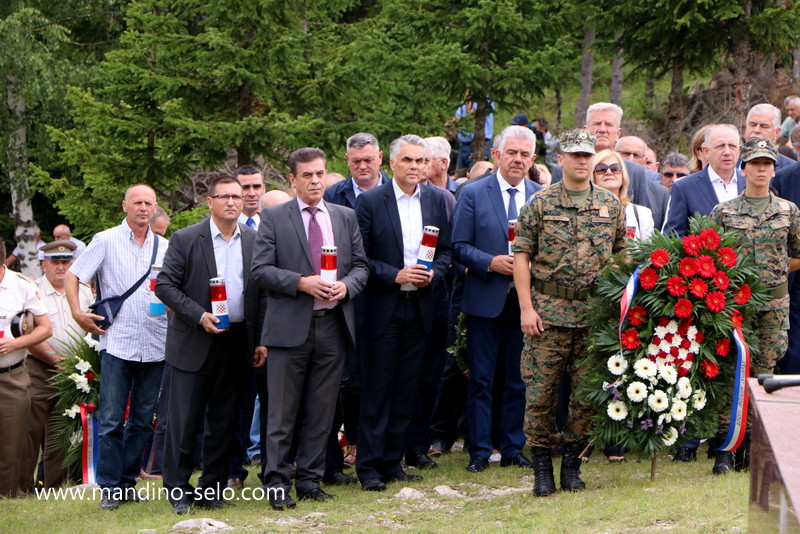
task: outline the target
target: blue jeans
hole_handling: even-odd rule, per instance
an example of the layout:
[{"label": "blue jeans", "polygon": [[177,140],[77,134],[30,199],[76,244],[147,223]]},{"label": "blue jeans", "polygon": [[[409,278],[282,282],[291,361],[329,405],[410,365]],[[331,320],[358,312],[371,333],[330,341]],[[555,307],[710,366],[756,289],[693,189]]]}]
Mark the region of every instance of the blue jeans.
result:
[{"label": "blue jeans", "polygon": [[[134,487],[140,471],[142,454],[145,446],[153,439],[153,417],[157,402],[165,362],[143,363],[123,360],[101,350],[101,367],[100,398],[98,414],[98,464],[95,478],[101,488],[123,488]],[[130,395],[130,412],[126,423],[125,413]]]},{"label": "blue jeans", "polygon": [[256,397],[249,437],[251,445],[247,450],[247,456],[251,461],[256,455],[260,456],[261,446],[261,442],[260,435],[261,437],[260,402],[260,398]]}]

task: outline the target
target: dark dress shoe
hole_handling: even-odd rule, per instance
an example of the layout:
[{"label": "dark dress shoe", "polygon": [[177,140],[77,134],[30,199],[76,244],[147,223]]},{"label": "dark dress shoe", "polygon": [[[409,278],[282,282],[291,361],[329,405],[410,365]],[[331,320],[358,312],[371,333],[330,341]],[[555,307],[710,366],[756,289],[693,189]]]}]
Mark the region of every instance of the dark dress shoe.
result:
[{"label": "dark dress shoe", "polygon": [[691,449],[687,447],[681,447],[676,447],[675,453],[672,459],[673,462],[689,462],[696,461],[696,449]]},{"label": "dark dress shoe", "polygon": [[235,504],[230,502],[223,499],[204,499],[196,502],[196,506],[209,510],[216,510],[225,508],[230,507],[235,507]]},{"label": "dark dress shoe", "polygon": [[316,501],[321,502],[328,500],[334,499],[336,496],[325,492],[320,488],[316,487],[304,492],[298,492],[298,500],[312,500]]},{"label": "dark dress shoe", "polygon": [[523,454],[519,453],[513,456],[505,457],[501,458],[501,467],[507,467],[512,466],[528,468],[533,468],[532,462],[526,458]]},{"label": "dark dress shoe", "polygon": [[478,473],[484,471],[488,466],[488,458],[480,457],[471,457],[468,465],[466,469],[470,472],[474,473]]},{"label": "dark dress shoe", "polygon": [[[274,510],[278,511],[282,511],[295,508],[297,503],[289,496],[287,492],[275,492],[277,494],[272,494],[270,491],[270,495],[269,501],[270,505]],[[283,493],[283,496],[278,496]]]},{"label": "dark dress shoe", "polygon": [[406,465],[410,466],[414,466],[420,469],[432,469],[438,467],[438,463],[430,458],[425,451],[414,451],[416,452],[406,454]]},{"label": "dark dress shoe", "polygon": [[173,513],[180,515],[185,515],[190,511],[191,507],[189,501],[183,499],[173,503]]},{"label": "dark dress shoe", "polygon": [[712,473],[715,475],[723,475],[733,470],[734,455],[732,452],[720,451],[715,451],[714,464],[712,468]]},{"label": "dark dress shoe", "polygon": [[387,477],[387,482],[393,482],[397,481],[406,482],[418,482],[423,480],[423,476],[417,475],[408,474],[404,471],[400,471]]},{"label": "dark dress shoe", "polygon": [[99,507],[104,510],[114,510],[118,509],[120,505],[120,501],[118,499],[110,497],[105,497],[101,499]]},{"label": "dark dress shoe", "polygon": [[323,482],[327,485],[351,485],[359,483],[356,477],[355,477],[344,474],[342,471],[337,471],[323,478]]},{"label": "dark dress shoe", "polygon": [[369,479],[362,482],[362,489],[366,491],[385,491],[387,488],[384,482],[378,479]]}]

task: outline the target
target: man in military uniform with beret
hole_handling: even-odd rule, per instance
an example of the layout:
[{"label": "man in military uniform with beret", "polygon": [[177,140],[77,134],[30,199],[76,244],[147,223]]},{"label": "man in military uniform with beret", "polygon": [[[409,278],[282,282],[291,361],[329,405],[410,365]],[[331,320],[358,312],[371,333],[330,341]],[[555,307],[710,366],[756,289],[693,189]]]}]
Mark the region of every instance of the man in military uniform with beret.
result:
[{"label": "man in military uniform with beret", "polygon": [[[754,138],[741,147],[742,170],[746,178],[746,186],[742,195],[718,205],[710,215],[712,221],[739,235],[738,251],[740,255],[751,257],[757,266],[761,281],[768,289],[771,296],[770,300],[759,306],[754,329],[758,337],[760,350],[752,355],[751,376],[772,373],[777,361],[785,354],[788,344],[789,313],[788,274],[800,268],[800,213],[797,206],[791,202],[775,196],[769,190],[770,182],[775,173],[777,158],[777,147],[771,140]],[[713,474],[726,474],[734,465],[732,452],[716,451]],[[737,467],[747,467],[748,463],[749,431],[737,452]],[[729,423],[727,410],[721,417],[720,429],[726,429]],[[722,443],[726,433],[722,432],[716,436],[717,446]]]},{"label": "man in military uniform with beret", "polygon": [[[587,130],[577,129],[561,134],[558,162],[563,169],[562,181],[535,194],[520,211],[514,244],[514,280],[520,304],[521,324],[525,339],[521,365],[522,376],[526,386],[526,402],[525,433],[532,450],[535,473],[534,494],[544,497],[556,491],[550,450],[559,438],[556,434],[554,415],[559,381],[565,370],[571,379],[572,391],[577,391],[588,371],[576,365],[585,352],[584,343],[588,335],[586,318],[587,302],[601,270],[609,261],[613,253],[622,249],[625,236],[625,215],[621,204],[615,196],[591,183],[592,157],[595,153],[595,136]],[[568,491],[580,491],[586,487],[580,476],[580,454],[589,430],[591,410],[586,401],[573,394],[569,404],[569,420],[560,437],[564,444],[564,454],[561,466],[561,489]]]}]

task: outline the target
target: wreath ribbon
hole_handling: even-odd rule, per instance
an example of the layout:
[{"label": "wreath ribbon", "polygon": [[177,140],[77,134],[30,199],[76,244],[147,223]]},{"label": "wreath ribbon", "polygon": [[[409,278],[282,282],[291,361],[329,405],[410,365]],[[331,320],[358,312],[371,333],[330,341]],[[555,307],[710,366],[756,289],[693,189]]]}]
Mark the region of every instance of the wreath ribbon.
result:
[{"label": "wreath ribbon", "polygon": [[734,451],[741,445],[746,432],[749,397],[746,386],[746,381],[750,371],[750,352],[744,340],[744,335],[739,327],[733,329],[732,335],[737,349],[735,378],[729,426],[725,440],[718,450],[723,451]]},{"label": "wreath ribbon", "polygon": [[639,273],[641,269],[641,265],[637,266],[627,283],[620,301],[620,318],[618,332],[620,343],[620,347],[622,347],[622,334],[624,322],[632,302],[639,289]]},{"label": "wreath ribbon", "polygon": [[83,438],[82,443],[81,459],[82,467],[82,478],[84,484],[92,484],[96,482],[96,478],[98,430],[97,419],[93,413],[96,408],[93,403],[80,403],[80,412]]}]

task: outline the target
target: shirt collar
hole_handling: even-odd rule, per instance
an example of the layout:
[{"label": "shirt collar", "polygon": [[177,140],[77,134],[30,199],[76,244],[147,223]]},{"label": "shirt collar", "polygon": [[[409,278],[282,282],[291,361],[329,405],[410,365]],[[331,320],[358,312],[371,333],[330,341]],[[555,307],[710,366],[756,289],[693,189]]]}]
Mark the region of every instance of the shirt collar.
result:
[{"label": "shirt collar", "polygon": [[395,196],[395,198],[399,200],[403,196],[408,196],[409,198],[418,197],[418,199],[421,195],[421,188],[418,183],[415,191],[412,195],[408,195],[399,187],[394,179],[391,181]]},{"label": "shirt collar", "polygon": [[[209,220],[210,224],[210,228],[212,239],[216,239],[217,236],[220,236],[223,234],[215,223],[213,217],[210,217]],[[235,239],[240,236],[240,229],[237,223],[234,231],[233,238]],[[226,237],[222,236],[224,240]]]},{"label": "shirt collar", "polygon": [[[125,232],[129,239],[135,240],[135,235],[132,229],[128,223],[127,218],[124,218],[122,224],[123,228]],[[151,236],[154,235],[148,225],[148,228],[144,243],[146,244],[152,240]]]},{"label": "shirt collar", "polygon": [[[298,197],[296,197],[297,202],[301,213],[308,207],[313,207],[303,201]],[[324,200],[320,200],[320,201],[316,206],[320,211],[324,213],[328,213],[328,209],[325,204]]]},{"label": "shirt collar", "polygon": [[[722,182],[722,178],[718,175],[710,165],[707,166],[710,182],[713,183],[718,182]],[[738,184],[738,174],[735,168],[732,179],[731,178],[731,183]]]},{"label": "shirt collar", "polygon": [[45,275],[43,275],[36,282],[41,283],[41,287],[42,291],[45,295],[50,295],[54,293],[58,293],[49,281]]},{"label": "shirt collar", "polygon": [[505,192],[509,189],[514,188],[519,192],[525,192],[524,185],[524,180],[515,186],[513,186],[506,181],[503,177],[499,168],[497,172],[497,177],[498,183],[500,187],[501,192]]}]

